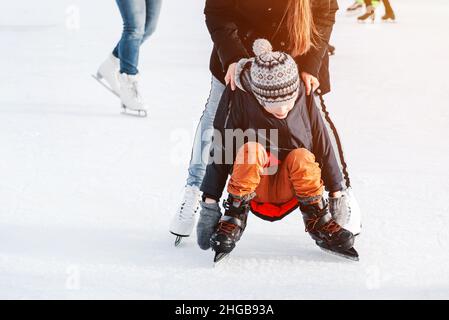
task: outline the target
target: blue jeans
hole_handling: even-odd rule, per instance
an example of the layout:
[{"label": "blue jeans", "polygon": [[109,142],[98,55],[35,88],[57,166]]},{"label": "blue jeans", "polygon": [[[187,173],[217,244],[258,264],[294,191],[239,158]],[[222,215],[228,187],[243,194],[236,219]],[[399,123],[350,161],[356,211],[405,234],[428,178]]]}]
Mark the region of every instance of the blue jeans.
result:
[{"label": "blue jeans", "polygon": [[120,72],[135,76],[138,72],[138,66],[140,46],[155,31],[161,7],[162,0],[115,0],[118,6],[123,20],[123,31],[121,39],[113,51],[113,55],[120,60]]},{"label": "blue jeans", "polygon": [[213,133],[213,124],[215,116],[220,100],[225,89],[225,87],[219,80],[212,76],[211,89],[210,94],[203,113],[196,131],[188,173],[187,185],[200,187],[205,174],[208,161],[208,157]]}]

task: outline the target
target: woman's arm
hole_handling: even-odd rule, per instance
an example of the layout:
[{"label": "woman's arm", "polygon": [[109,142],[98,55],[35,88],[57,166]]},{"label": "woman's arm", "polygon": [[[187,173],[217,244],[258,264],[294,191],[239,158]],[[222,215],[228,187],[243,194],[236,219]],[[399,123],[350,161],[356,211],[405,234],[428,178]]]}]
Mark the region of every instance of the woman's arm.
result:
[{"label": "woman's arm", "polygon": [[318,78],[319,73],[324,56],[327,52],[329,42],[335,20],[335,16],[338,9],[338,5],[336,0],[312,0],[312,11],[314,22],[320,36],[317,42],[316,48],[311,48],[307,54],[297,57],[296,60],[301,69],[301,71],[309,74],[316,78]]},{"label": "woman's arm", "polygon": [[216,49],[224,71],[227,71],[230,65],[239,61],[241,58],[250,57],[238,34],[238,29],[235,12],[236,0],[206,0],[205,10],[206,24]]},{"label": "woman's arm", "polygon": [[[322,170],[322,178],[326,187],[326,190],[333,193],[343,190],[343,178],[340,167],[337,160],[327,129],[319,110],[316,105],[313,95],[307,98],[307,103],[309,107],[309,114],[313,139],[313,152]],[[313,99],[312,105],[310,105],[310,99]]]}]

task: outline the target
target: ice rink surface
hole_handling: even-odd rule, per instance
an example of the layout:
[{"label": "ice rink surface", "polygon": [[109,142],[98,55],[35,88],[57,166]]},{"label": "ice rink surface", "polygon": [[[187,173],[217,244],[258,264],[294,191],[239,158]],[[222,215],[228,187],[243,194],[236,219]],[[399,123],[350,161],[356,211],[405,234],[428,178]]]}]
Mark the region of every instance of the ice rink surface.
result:
[{"label": "ice rink surface", "polygon": [[147,119],[122,116],[118,100],[89,77],[111,50],[120,37],[121,21],[114,1],[60,0],[4,2],[0,17],[0,201],[0,298],[127,299],[174,299],[449,298],[449,204],[448,200],[449,162],[449,40],[449,1],[392,0],[399,21],[394,24],[359,24],[344,12],[351,1],[342,1],[332,40],[337,49],[336,56],[331,57],[333,91],[325,99],[343,139],[354,188],[364,215],[363,235],[355,241],[362,260],[356,264],[321,252],[305,232],[299,211],[279,223],[267,223],[251,215],[244,236],[230,259],[218,268],[212,268],[212,252],[203,252],[196,245],[194,236],[176,250],[167,226],[179,202],[186,176],[194,130],[209,93],[210,77],[208,66],[211,44],[202,13],[204,2],[196,0],[165,0],[157,32],[141,50],[142,90],[151,107]]}]

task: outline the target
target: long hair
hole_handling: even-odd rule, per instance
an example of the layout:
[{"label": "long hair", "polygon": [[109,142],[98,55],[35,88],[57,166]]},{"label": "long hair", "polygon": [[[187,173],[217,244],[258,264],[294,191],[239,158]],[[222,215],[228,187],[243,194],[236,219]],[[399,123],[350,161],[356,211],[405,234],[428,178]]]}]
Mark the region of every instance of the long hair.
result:
[{"label": "long hair", "polygon": [[311,48],[316,47],[317,40],[320,36],[316,28],[313,20],[311,4],[311,0],[288,0],[288,5],[286,15],[286,23],[288,31],[291,55],[294,57],[307,53]]}]

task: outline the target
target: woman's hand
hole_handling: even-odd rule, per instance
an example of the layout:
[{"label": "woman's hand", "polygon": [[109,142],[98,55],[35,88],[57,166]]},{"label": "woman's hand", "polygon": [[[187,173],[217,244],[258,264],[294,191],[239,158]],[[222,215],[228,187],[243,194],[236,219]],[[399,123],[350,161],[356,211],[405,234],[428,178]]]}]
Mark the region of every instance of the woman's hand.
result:
[{"label": "woman's hand", "polygon": [[225,77],[225,81],[226,85],[230,84],[231,86],[231,90],[234,91],[235,91],[236,87],[235,80],[235,75],[237,64],[238,63],[233,63],[229,65],[228,70]]},{"label": "woman's hand", "polygon": [[301,77],[306,87],[306,94],[309,95],[315,91],[320,85],[320,84],[317,78],[310,74],[306,72],[301,72]]}]

